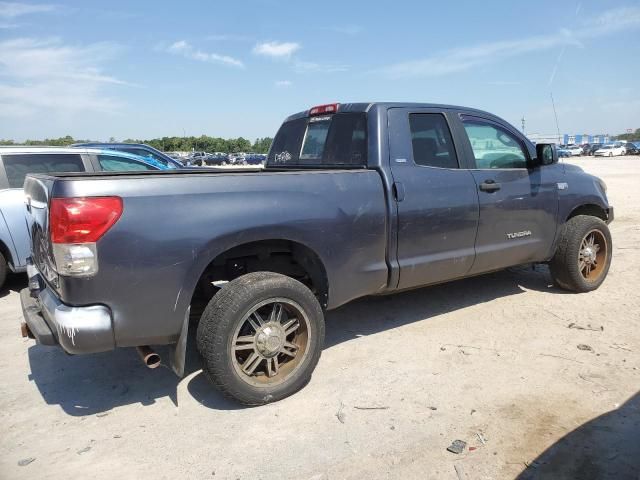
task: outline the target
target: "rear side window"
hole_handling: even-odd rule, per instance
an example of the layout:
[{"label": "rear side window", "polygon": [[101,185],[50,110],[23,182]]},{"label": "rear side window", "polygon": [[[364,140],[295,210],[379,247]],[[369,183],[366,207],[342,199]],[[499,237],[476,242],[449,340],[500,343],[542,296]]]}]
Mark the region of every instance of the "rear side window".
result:
[{"label": "rear side window", "polygon": [[409,119],[411,133],[414,162],[418,165],[425,166],[443,168],[458,168],[458,162],[449,128],[443,115],[439,114],[410,114]]},{"label": "rear side window", "polygon": [[83,172],[85,169],[80,155],[76,154],[16,154],[2,155],[2,157],[10,188],[22,188],[24,183],[25,176],[29,173]]},{"label": "rear side window", "polygon": [[107,155],[98,155],[98,160],[102,171],[132,171],[155,170],[154,168],[141,162],[135,161],[135,160],[123,157]]},{"label": "rear side window", "polygon": [[274,140],[267,162],[271,166],[364,166],[367,158],[366,151],[366,113],[337,113],[337,114],[298,119],[287,122],[280,128]]}]

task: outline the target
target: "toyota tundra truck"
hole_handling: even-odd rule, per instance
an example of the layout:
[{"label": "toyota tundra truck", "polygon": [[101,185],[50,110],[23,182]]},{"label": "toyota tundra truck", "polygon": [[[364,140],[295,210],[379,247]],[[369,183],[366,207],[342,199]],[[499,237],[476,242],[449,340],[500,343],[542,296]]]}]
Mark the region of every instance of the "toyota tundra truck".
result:
[{"label": "toyota tundra truck", "polygon": [[[574,292],[588,292],[602,285],[611,263],[612,241],[608,226],[614,216],[603,181],[576,167],[559,163],[554,144],[533,144],[512,125],[490,113],[463,107],[413,103],[344,103],[317,106],[287,118],[275,137],[264,169],[206,170],[176,170],[160,172],[32,174],[25,181],[26,207],[32,247],[28,287],[20,293],[24,313],[23,334],[45,345],[58,345],[70,354],[86,354],[136,346],[149,367],[160,361],[153,346],[170,345],[168,362],[179,376],[183,375],[188,331],[194,328],[205,374],[225,394],[244,404],[257,405],[279,400],[301,389],[309,380],[322,352],[325,329],[323,314],[360,297],[387,294],[478,275],[518,265],[545,263],[556,286]],[[200,304],[199,322],[188,321]]]}]

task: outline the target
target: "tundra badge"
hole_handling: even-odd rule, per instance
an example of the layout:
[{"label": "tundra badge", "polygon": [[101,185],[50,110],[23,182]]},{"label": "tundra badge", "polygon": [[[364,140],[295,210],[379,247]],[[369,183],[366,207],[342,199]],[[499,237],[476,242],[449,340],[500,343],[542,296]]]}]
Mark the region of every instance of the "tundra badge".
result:
[{"label": "tundra badge", "polygon": [[533,235],[532,234],[532,232],[528,230],[517,232],[512,233],[508,233],[506,234],[508,239],[512,239],[524,237]]}]

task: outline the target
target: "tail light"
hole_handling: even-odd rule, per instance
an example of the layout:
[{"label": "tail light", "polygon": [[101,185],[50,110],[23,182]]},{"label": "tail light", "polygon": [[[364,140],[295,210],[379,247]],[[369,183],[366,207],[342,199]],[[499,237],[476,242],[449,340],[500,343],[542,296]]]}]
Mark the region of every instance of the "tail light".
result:
[{"label": "tail light", "polygon": [[53,252],[58,274],[70,276],[91,276],[98,272],[98,264],[96,242],[115,224],[122,214],[123,208],[122,199],[118,197],[86,197],[82,198],[55,198],[51,200],[49,215],[50,238],[53,245]]},{"label": "tail light", "polygon": [[312,116],[326,114],[332,114],[337,112],[339,107],[338,102],[333,104],[329,104],[321,105],[313,107],[309,110],[309,115]]}]

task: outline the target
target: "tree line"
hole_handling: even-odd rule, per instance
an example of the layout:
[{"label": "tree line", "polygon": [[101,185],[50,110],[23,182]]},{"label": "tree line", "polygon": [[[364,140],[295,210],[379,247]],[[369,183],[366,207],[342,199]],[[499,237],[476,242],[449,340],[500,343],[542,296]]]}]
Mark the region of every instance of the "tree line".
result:
[{"label": "tree line", "polygon": [[[203,135],[198,137],[166,137],[142,140],[138,139],[125,139],[124,143],[144,143],[162,151],[199,151],[233,153],[244,152],[267,153],[273,139],[269,137],[257,138],[253,143],[249,140],[242,137],[228,139]],[[40,140],[28,140],[21,142],[0,139],[0,145],[10,146],[15,145],[42,146],[67,146],[76,143],[90,142],[90,140],[75,139],[68,135],[63,137]],[[108,142],[113,143],[116,139],[112,138]]]},{"label": "tree line", "polygon": [[640,140],[640,128],[637,128],[634,133],[627,133],[621,134],[616,137],[616,140],[632,141],[636,141]]}]

